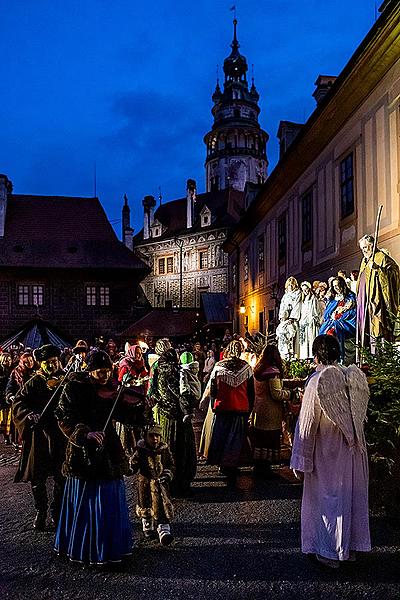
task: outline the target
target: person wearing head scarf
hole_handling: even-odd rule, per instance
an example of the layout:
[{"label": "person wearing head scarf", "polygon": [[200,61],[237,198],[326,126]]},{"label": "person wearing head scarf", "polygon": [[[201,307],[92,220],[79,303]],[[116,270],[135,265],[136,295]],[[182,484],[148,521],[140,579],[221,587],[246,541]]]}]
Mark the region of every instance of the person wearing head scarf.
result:
[{"label": "person wearing head scarf", "polygon": [[[349,340],[355,339],[356,331],[356,323],[357,309],[356,296],[347,286],[345,280],[341,277],[332,277],[330,284],[330,292],[324,315],[324,320],[320,328],[319,333],[334,336],[338,340],[340,349],[340,360],[349,364],[353,358],[354,352],[350,344],[345,344]],[[346,358],[346,350],[350,355]]]},{"label": "person wearing head scarf", "polygon": [[40,368],[19,390],[14,397],[12,408],[14,422],[22,440],[22,451],[18,469],[14,481],[19,482],[30,482],[36,510],[36,515],[32,526],[38,530],[46,529],[48,506],[48,499],[46,482],[49,477],[53,477],[54,482],[53,497],[50,507],[51,523],[52,527],[56,526],[58,520],[63,490],[64,482],[61,472],[61,467],[65,453],[66,441],[58,427],[54,412],[61,390],[59,383],[64,374],[59,359],[61,351],[56,345],[48,344],[34,350],[34,357]]},{"label": "person wearing head scarf", "polygon": [[176,470],[171,492],[175,496],[186,496],[191,494],[191,483],[196,475],[197,459],[194,432],[190,418],[188,419],[184,409],[185,399],[181,394],[180,381],[180,370],[177,353],[172,347],[163,351],[157,362],[156,367],[149,391],[152,407],[152,417],[157,425],[161,426],[163,439],[169,446],[174,459]]},{"label": "person wearing head scarf", "polygon": [[12,367],[12,355],[6,352],[1,352],[0,355],[0,432],[3,433],[4,439],[4,443],[7,445],[11,443],[10,436],[11,419],[10,408],[7,402],[6,389]]},{"label": "person wearing head scarf", "polygon": [[65,386],[55,412],[60,428],[66,437],[68,443],[62,471],[66,479],[65,491],[55,541],[55,551],[60,555],[67,556],[71,561],[96,565],[119,561],[132,554],[132,536],[125,493],[124,476],[131,473],[128,459],[114,426],[114,419],[124,423],[130,423],[131,415],[129,403],[124,403],[122,393],[113,411],[118,392],[112,377],[112,363],[107,353],[101,350],[94,350],[88,355],[86,372],[76,374]]},{"label": "person wearing head scarf", "polygon": [[[18,366],[12,370],[6,386],[6,402],[9,408],[8,410],[11,417],[11,406],[17,393],[30,378],[34,375],[35,367],[35,362],[33,356],[32,351],[23,352],[20,357]],[[19,444],[18,435],[13,421],[10,417],[10,439],[16,448]]]},{"label": "person wearing head scarf", "polygon": [[368,383],[364,374],[354,364],[347,368],[338,364],[340,353],[339,343],[333,336],[320,335],[314,340],[313,349],[317,371],[309,378],[303,398],[292,451],[291,466],[298,478],[304,478],[301,518],[301,545],[303,553],[316,555],[317,560],[328,567],[337,568],[341,562],[354,559],[357,551],[365,552],[371,550],[368,501],[368,458],[364,431],[369,395]]},{"label": "person wearing head scarf", "polygon": [[238,468],[246,459],[246,450],[250,462],[250,450],[247,437],[248,429],[248,418],[254,403],[254,382],[252,368],[248,363],[240,358],[243,351],[243,344],[237,340],[233,340],[228,345],[225,351],[223,360],[217,362],[212,372],[203,395],[202,406],[207,402],[209,413],[204,421],[200,450],[207,460],[207,464],[218,465],[228,477],[228,485],[235,485],[238,473]]},{"label": "person wearing head scarf", "polygon": [[307,281],[302,282],[300,287],[302,294],[301,310],[299,324],[299,342],[300,346],[299,359],[308,359],[312,358],[312,344],[316,336],[318,335],[320,326],[320,313],[317,298],[314,293],[311,284]]}]

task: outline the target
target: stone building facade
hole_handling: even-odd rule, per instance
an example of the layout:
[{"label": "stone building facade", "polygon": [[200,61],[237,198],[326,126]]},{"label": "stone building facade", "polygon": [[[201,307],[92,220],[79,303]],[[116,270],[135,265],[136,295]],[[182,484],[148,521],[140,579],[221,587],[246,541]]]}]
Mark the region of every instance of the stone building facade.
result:
[{"label": "stone building facade", "polygon": [[[305,124],[297,129],[276,166],[254,202],[230,236],[225,248],[230,253],[230,276],[231,302],[236,306],[243,304],[246,309],[245,317],[237,315],[237,323],[241,331],[247,323],[251,332],[260,329],[260,323],[272,320],[287,277],[293,275],[300,281],[326,280],[340,269],[351,270],[359,268],[361,257],[357,241],[365,234],[374,232],[378,205],[384,205],[378,242],[400,263],[400,7],[398,2],[388,0],[381,8],[381,15],[337,79],[320,75],[316,83],[324,88],[315,92],[317,107]],[[286,122],[279,132],[284,134]]]},{"label": "stone building facade", "polygon": [[[258,104],[259,96],[253,81],[250,90],[246,75],[248,69],[246,58],[239,53],[235,19],[231,54],[224,61],[225,80],[222,91],[218,82],[214,93],[212,113],[214,118],[212,129],[204,138],[207,149],[206,163],[206,193],[198,194],[194,180],[188,180],[186,197],[171,201],[156,208],[156,199],[152,196],[146,196],[143,201],[144,217],[143,230],[133,238],[133,246],[152,270],[143,281],[142,286],[146,296],[153,307],[199,307],[201,292],[224,293],[228,292],[228,259],[223,247],[229,232],[250,204],[261,184],[266,179],[268,162],[266,153],[267,133],[261,129],[258,120],[260,110]],[[127,202],[123,209],[123,240],[129,248],[132,240]]]}]

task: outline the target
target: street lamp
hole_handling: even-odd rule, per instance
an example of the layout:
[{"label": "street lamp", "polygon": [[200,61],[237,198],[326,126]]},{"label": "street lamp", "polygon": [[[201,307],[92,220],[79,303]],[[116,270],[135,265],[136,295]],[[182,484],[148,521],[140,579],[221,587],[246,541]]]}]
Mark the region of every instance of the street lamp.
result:
[{"label": "street lamp", "polygon": [[243,300],[239,308],[240,315],[241,314],[245,314],[246,312],[246,305],[245,307]]}]

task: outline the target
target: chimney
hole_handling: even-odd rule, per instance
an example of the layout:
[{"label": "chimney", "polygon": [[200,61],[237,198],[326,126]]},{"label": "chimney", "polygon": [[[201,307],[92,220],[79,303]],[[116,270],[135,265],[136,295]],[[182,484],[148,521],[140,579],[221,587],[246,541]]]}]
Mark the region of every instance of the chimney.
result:
[{"label": "chimney", "polygon": [[7,210],[8,194],[11,194],[12,190],[12,182],[8,179],[6,175],[0,174],[0,237],[4,237],[5,229],[6,212]]},{"label": "chimney", "polygon": [[303,127],[303,124],[287,121],[280,121],[279,130],[278,128],[277,136],[279,140],[279,144],[280,150],[279,159],[281,159],[295,139],[300,132]]},{"label": "chimney", "polygon": [[319,105],[329,91],[332,86],[338,77],[336,76],[319,75],[315,83],[316,88],[313,94],[312,94],[316,101],[317,105]]},{"label": "chimney", "polygon": [[143,237],[145,240],[151,238],[151,227],[154,221],[154,209],[156,205],[156,201],[154,196],[149,195],[145,196],[142,203],[144,208],[144,224]]},{"label": "chimney", "polygon": [[123,242],[126,247],[130,250],[133,251],[133,239],[134,229],[130,227],[129,227],[124,230],[124,237]]},{"label": "chimney", "polygon": [[194,205],[196,198],[196,181],[192,179],[188,179],[187,182],[187,228],[189,229],[193,226],[194,218]]}]

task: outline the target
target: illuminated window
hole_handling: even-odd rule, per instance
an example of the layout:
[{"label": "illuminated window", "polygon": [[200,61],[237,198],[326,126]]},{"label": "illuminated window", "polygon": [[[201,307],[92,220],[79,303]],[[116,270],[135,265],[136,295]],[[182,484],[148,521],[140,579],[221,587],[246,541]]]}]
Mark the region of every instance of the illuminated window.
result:
[{"label": "illuminated window", "polygon": [[94,286],[87,286],[86,289],[86,302],[87,306],[95,306],[96,304],[96,287]]},{"label": "illuminated window", "polygon": [[23,305],[29,305],[29,286],[27,285],[18,285],[18,304],[22,306]]},{"label": "illuminated window", "polygon": [[109,287],[105,286],[100,286],[99,295],[100,301],[100,305],[103,306],[109,306],[110,304],[110,292]]}]

